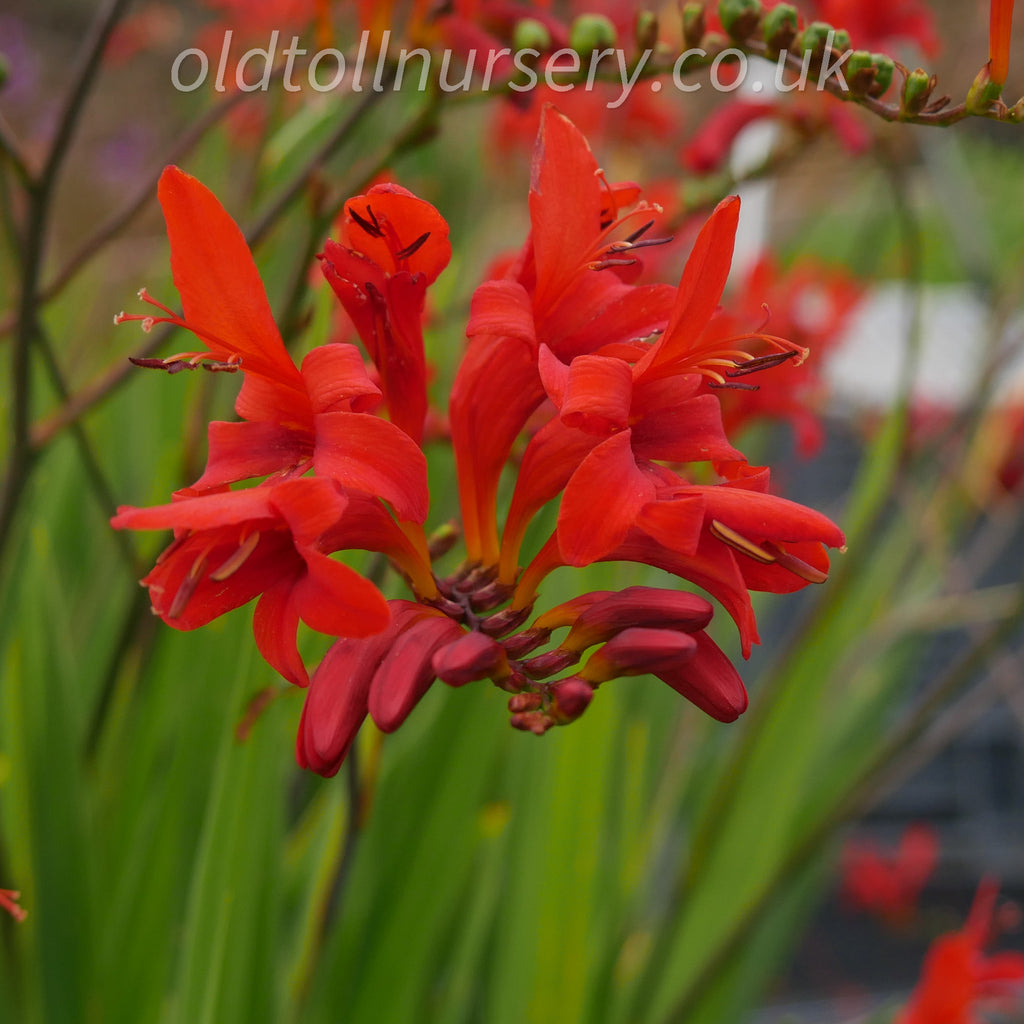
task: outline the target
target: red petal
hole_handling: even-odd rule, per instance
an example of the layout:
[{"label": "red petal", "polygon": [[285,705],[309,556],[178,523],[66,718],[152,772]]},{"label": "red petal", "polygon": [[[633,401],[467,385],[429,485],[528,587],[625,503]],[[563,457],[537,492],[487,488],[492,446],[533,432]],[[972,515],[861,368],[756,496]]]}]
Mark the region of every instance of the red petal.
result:
[{"label": "red petal", "polygon": [[271,421],[243,422],[226,422],[214,421],[209,424],[208,433],[209,456],[204,473],[192,488],[198,491],[231,483],[269,475],[312,458],[313,451],[312,436],[304,431],[296,430]]},{"label": "red petal", "polygon": [[497,539],[494,519],[497,485],[511,448],[531,414],[544,399],[544,391],[537,373],[534,351],[517,338],[480,335],[473,339],[461,363],[451,392],[450,415],[467,549],[470,558],[497,561]]},{"label": "red petal", "polygon": [[745,461],[744,456],[729,444],[723,427],[720,403],[715,395],[705,394],[671,406],[654,409],[640,418],[633,426],[633,447],[638,457],[674,462],[727,461]]},{"label": "red petal", "polygon": [[707,505],[707,518],[718,520],[755,543],[767,540],[783,543],[803,541],[817,541],[833,547],[840,547],[846,542],[843,533],[828,517],[810,508],[780,497],[731,486],[699,486],[692,489],[704,495]]},{"label": "red petal", "polygon": [[379,499],[353,494],[349,498],[343,517],[321,537],[318,546],[325,551],[353,549],[382,552],[398,564],[417,586],[424,581],[423,593],[433,593],[430,568],[426,555],[417,548]]},{"label": "red petal", "polygon": [[570,370],[569,366],[554,355],[548,345],[542,343],[537,350],[537,366],[542,383],[549,398],[555,406],[561,409],[569,382]]},{"label": "red petal", "polygon": [[379,365],[381,354],[378,350],[379,340],[377,336],[375,303],[371,301],[369,285],[382,297],[386,291],[386,276],[379,266],[370,259],[328,239],[321,257],[321,271],[352,321],[372,360]]},{"label": "red petal", "polygon": [[300,615],[296,602],[293,597],[294,579],[284,579],[265,592],[257,604],[253,620],[253,630],[256,643],[261,655],[277,672],[294,685],[305,687],[309,681],[304,664],[298,652],[296,638]]},{"label": "red petal", "polygon": [[546,310],[558,297],[569,281],[579,273],[591,247],[599,235],[604,194],[597,174],[598,166],[586,140],[574,125],[552,106],[544,109],[533,158],[531,178],[530,209],[537,282],[535,305],[538,310]]},{"label": "red petal", "polygon": [[466,330],[467,336],[471,338],[477,335],[496,335],[519,338],[536,348],[536,335],[532,302],[525,288],[519,283],[509,280],[495,280],[484,282],[476,288],[472,297],[470,317]]},{"label": "red petal", "polygon": [[[567,360],[584,353],[614,354],[605,348],[644,338],[664,328],[672,312],[675,289],[666,284],[622,286],[605,282],[604,303],[584,306],[579,311],[587,316],[584,322],[575,324],[573,330],[558,342],[557,350],[561,358]],[[594,274],[594,280],[601,281],[601,275]]]},{"label": "red petal", "polygon": [[287,480],[267,487],[272,493],[273,504],[289,527],[298,546],[307,546],[312,544],[325,532],[340,520],[347,506],[347,499],[332,481],[316,477]]},{"label": "red petal", "polygon": [[702,228],[687,261],[679,286],[672,314],[664,333],[637,368],[641,372],[650,366],[663,364],[684,356],[699,337],[719,304],[730,270],[740,205],[739,197],[731,196],[721,201]]},{"label": "red petal", "polygon": [[674,499],[654,501],[644,506],[636,520],[636,526],[661,544],[680,555],[691,556],[695,554],[700,541],[706,513],[705,502],[699,494],[686,494]]},{"label": "red petal", "polygon": [[162,173],[157,192],[167,225],[171,249],[171,263],[174,282],[181,296],[186,321],[203,339],[218,359],[241,356],[244,370],[278,382],[280,386],[302,393],[300,377],[280,338],[259,274],[241,231],[213,194],[197,180],[172,165]]},{"label": "red petal", "polygon": [[378,406],[383,395],[367,374],[362,355],[353,344],[324,344],[312,349],[303,360],[301,370],[314,413],[337,411],[369,412]]},{"label": "red petal", "polygon": [[378,633],[387,627],[390,621],[388,605],[378,589],[361,575],[342,563],[313,551],[302,550],[308,572],[295,586],[295,600],[301,619],[314,630],[333,636],[366,636]]},{"label": "red petal", "polygon": [[598,435],[606,435],[624,428],[629,424],[632,393],[632,367],[621,359],[581,354],[570,363],[560,418],[567,426]]},{"label": "red petal", "polygon": [[250,522],[257,530],[266,522],[280,521],[280,516],[272,501],[272,487],[257,487],[244,490],[197,496],[163,505],[146,508],[120,506],[117,515],[112,518],[111,525],[116,529],[138,529],[142,530],[170,528],[196,530],[207,530]]},{"label": "red petal", "polygon": [[393,424],[370,415],[358,413],[334,412],[320,415],[316,418],[317,442],[314,461],[315,473],[335,480],[343,486],[381,497],[392,505],[401,520],[422,523],[426,519],[429,502],[425,455],[408,435]]},{"label": "red petal", "polygon": [[391,421],[404,430],[418,443],[421,439],[427,409],[426,368],[422,330],[422,317],[425,299],[424,279],[399,272],[389,279],[386,293],[387,323],[383,326],[386,337],[383,348],[383,357],[377,364],[381,377]]},{"label": "red petal", "polygon": [[644,505],[656,497],[654,482],[637,465],[632,452],[630,431],[626,430],[604,441],[590,452],[573,475],[566,487],[558,517],[558,543],[562,556],[568,564],[582,566],[601,558],[622,543]]},{"label": "red petal", "polygon": [[[432,283],[448,264],[451,254],[448,224],[434,206],[401,186],[391,183],[383,183],[371,187],[366,194],[349,199],[345,204],[344,241],[347,246],[366,255],[390,274],[400,271],[424,275],[427,284]],[[353,210],[366,224],[376,221],[380,229],[380,235],[366,231],[353,216]],[[429,236],[406,258],[395,255],[406,247],[412,246],[425,234]]]},{"label": "red petal", "polygon": [[588,453],[598,444],[600,439],[593,435],[569,428],[556,418],[551,420],[535,434],[527,446],[521,461],[511,504],[506,521],[501,548],[504,578],[506,568],[514,570],[521,542],[531,519],[548,502],[560,493]]}]

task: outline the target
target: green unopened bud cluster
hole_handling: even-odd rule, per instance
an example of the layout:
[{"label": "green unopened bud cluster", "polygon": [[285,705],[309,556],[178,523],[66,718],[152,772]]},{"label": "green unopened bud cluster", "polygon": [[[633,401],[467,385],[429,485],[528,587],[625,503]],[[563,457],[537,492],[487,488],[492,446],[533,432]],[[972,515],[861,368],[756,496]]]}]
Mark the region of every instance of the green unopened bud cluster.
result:
[{"label": "green unopened bud cluster", "polygon": [[894,61],[886,55],[862,50],[854,50],[848,58],[845,67],[845,78],[852,93],[859,96],[867,95],[876,98],[882,96],[888,89],[891,84],[895,68]]}]

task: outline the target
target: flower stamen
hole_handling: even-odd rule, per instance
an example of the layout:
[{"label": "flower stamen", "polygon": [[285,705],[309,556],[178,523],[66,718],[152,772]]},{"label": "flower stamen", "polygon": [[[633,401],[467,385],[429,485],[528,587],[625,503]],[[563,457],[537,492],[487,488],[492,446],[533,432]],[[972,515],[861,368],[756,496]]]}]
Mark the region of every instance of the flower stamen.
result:
[{"label": "flower stamen", "polygon": [[209,578],[213,581],[222,582],[239,570],[256,548],[260,539],[260,531],[254,531],[242,540],[238,549],[217,569],[210,573]]},{"label": "flower stamen", "polygon": [[174,619],[181,616],[200,582],[207,563],[208,555],[211,548],[208,548],[198,555],[179,587],[167,614],[167,618]]},{"label": "flower stamen", "polygon": [[762,564],[773,564],[776,560],[776,556],[772,553],[757,545],[736,531],[717,520],[712,520],[709,527],[712,535],[717,539]]}]

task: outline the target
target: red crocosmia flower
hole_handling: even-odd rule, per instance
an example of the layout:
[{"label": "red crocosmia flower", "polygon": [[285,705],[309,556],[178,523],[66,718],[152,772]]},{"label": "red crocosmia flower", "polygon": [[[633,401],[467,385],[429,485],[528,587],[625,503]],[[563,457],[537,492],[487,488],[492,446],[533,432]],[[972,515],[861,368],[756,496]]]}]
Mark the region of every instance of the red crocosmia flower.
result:
[{"label": "red crocosmia flower", "polygon": [[904,925],[912,918],[920,895],[937,862],[938,840],[933,829],[924,823],[919,823],[908,826],[895,850],[885,853],[874,843],[861,840],[848,842],[843,848],[841,898],[850,908],[874,914],[887,923],[896,926]]},{"label": "red crocosmia flower", "polygon": [[235,407],[245,423],[211,423],[209,432],[210,454],[206,472],[195,485],[197,490],[216,489],[224,484],[272,474],[299,475],[314,467],[318,475],[332,477],[348,488],[378,495],[391,503],[400,519],[422,523],[427,513],[426,463],[417,446],[392,425],[366,413],[380,402],[380,391],[367,376],[357,349],[349,345],[325,345],[309,353],[298,369],[285,349],[251,253],[239,228],[207,187],[175,167],[168,167],[161,176],[158,192],[170,239],[172,272],[183,303],[183,317],[139,294],[166,314],[157,318],[120,314],[114,321],[140,320],[147,329],[157,322],[171,322],[196,334],[206,349],[141,363],[175,371],[211,360],[213,369],[241,369],[244,380]]},{"label": "red crocosmia flower", "polygon": [[[660,484],[637,500],[628,496],[609,509],[609,497],[626,486],[619,478],[603,492],[597,505],[592,488],[581,489],[581,502],[589,492],[589,516],[575,500],[567,509],[568,489],[562,504],[559,527],[523,573],[517,585],[513,607],[530,604],[542,580],[555,569],[568,564],[582,564],[593,555],[601,561],[635,561],[661,568],[699,585],[719,601],[738,625],[744,657],[749,655],[752,643],[760,642],[748,590],[787,593],[827,579],[829,562],[824,546],[841,547],[845,541],[841,530],[824,515],[791,501],[767,493],[768,469],[753,467],[720,485],[691,485],[662,467]],[[601,508],[601,518],[615,516],[619,524],[633,521],[616,547],[603,553],[586,536],[585,523],[609,540],[615,535],[594,520],[593,508]]]},{"label": "red crocosmia flower", "polygon": [[505,279],[486,282],[475,291],[467,334],[472,339],[453,386],[450,408],[453,443],[459,468],[460,495],[469,557],[493,564],[498,558],[495,506],[498,481],[513,444],[545,396],[537,364],[540,343],[546,344],[561,360],[651,333],[664,326],[670,311],[672,289],[664,285],[630,286],[619,275],[636,269],[638,251],[658,209],[638,201],[639,189],[632,184],[609,185],[582,134],[553,107],[544,112],[533,161],[530,195],[531,238]]},{"label": "red crocosmia flower", "polygon": [[5,889],[0,889],[0,908],[7,912],[19,923],[26,919],[27,913],[17,902],[20,897],[20,891]]},{"label": "red crocosmia flower", "polygon": [[328,241],[321,257],[323,273],[346,310],[378,371],[391,420],[416,442],[421,442],[427,410],[426,369],[421,325],[427,288],[447,265],[451,254],[447,224],[433,206],[396,184],[380,184],[345,204],[341,242]]},{"label": "red crocosmia flower", "polygon": [[[570,564],[583,565],[606,556],[620,545],[646,512],[649,532],[675,535],[678,551],[693,555],[704,520],[704,488],[692,488],[657,462],[712,461],[724,465],[746,463],[723,434],[717,396],[698,393],[704,378],[725,386],[731,377],[803,353],[798,346],[767,334],[726,337],[713,320],[730,265],[739,201],[727,200],[715,211],[698,238],[684,272],[671,318],[655,343],[619,348],[623,355],[582,355],[566,367],[541,345],[539,367],[548,395],[559,409],[561,426],[580,430],[589,437],[559,444],[558,428],[544,427],[531,442],[524,457],[503,546],[502,579],[510,579],[527,518],[564,488],[558,524],[558,543],[562,557]],[[813,539],[833,538],[842,544],[841,534],[822,518],[814,524]],[[778,351],[765,357],[753,357],[744,344],[758,338]],[[777,499],[747,498],[749,508]],[[599,500],[603,514],[595,520],[591,511]],[[762,551],[753,557],[775,562]],[[799,529],[789,540],[802,540]]]},{"label": "red crocosmia flower", "polygon": [[144,363],[174,372],[209,361],[215,370],[245,370],[243,385],[235,407],[237,413],[245,419],[305,423],[309,417],[309,402],[302,376],[284,347],[252,256],[238,227],[213,194],[198,181],[172,165],[162,173],[157,192],[167,225],[173,278],[182,299],[183,316],[179,317],[141,291],[140,298],[165,312],[164,316],[117,315],[115,323],[138,319],[148,331],[155,323],[168,322],[189,330],[205,345],[204,349]]},{"label": "red crocosmia flower", "polygon": [[[334,482],[317,478],[291,480],[247,489],[190,496],[182,493],[172,504],[150,508],[122,507],[111,523],[117,529],[175,529],[175,539],[142,582],[149,590],[155,613],[173,628],[192,630],[262,594],[254,616],[254,631],[258,647],[267,661],[291,682],[305,686],[308,676],[296,649],[296,630],[300,619],[315,630],[336,636],[364,636],[382,631],[390,621],[388,606],[376,587],[353,570],[328,556],[332,552],[359,543],[343,544],[347,499]],[[388,552],[410,567],[415,565],[397,527]],[[382,507],[379,514],[391,521]]]},{"label": "red crocosmia flower", "polygon": [[893,1024],[980,1024],[981,1018],[977,1011],[984,1006],[1012,1010],[1018,1007],[1024,976],[1024,953],[1008,952],[987,955],[984,951],[998,929],[995,905],[999,886],[993,879],[985,879],[980,884],[966,924],[962,930],[943,935],[934,941],[925,959],[920,979],[907,1005],[895,1019]]}]

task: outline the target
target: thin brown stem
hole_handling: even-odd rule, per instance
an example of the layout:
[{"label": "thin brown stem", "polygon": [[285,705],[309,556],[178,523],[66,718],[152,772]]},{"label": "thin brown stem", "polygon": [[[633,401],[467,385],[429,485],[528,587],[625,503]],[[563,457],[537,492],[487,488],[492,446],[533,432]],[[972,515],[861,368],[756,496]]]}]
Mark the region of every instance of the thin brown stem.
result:
[{"label": "thin brown stem", "polygon": [[0,154],[4,155],[14,171],[24,189],[31,190],[35,184],[32,174],[16,140],[14,132],[8,121],[0,114]]},{"label": "thin brown stem", "polygon": [[19,498],[29,478],[35,458],[30,429],[32,380],[31,347],[37,335],[38,289],[53,194],[58,177],[111,33],[130,0],[109,0],[100,12],[87,38],[64,103],[49,152],[40,174],[28,190],[29,204],[21,263],[21,288],[17,310],[16,331],[11,356],[12,438],[9,462],[0,497],[0,555],[10,537]]}]

